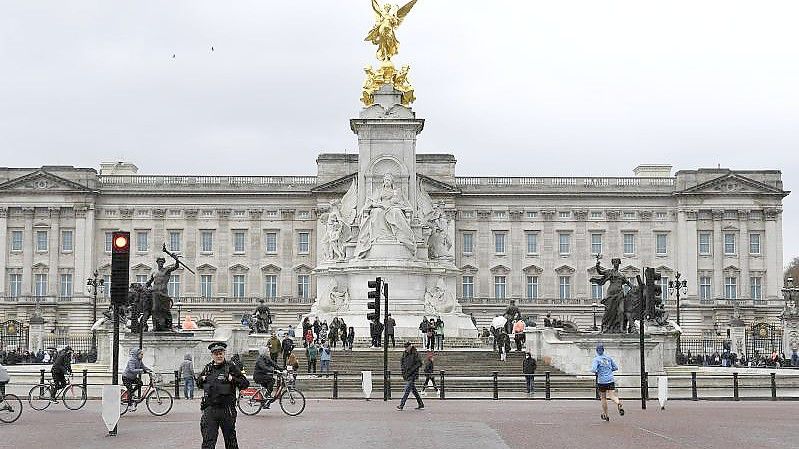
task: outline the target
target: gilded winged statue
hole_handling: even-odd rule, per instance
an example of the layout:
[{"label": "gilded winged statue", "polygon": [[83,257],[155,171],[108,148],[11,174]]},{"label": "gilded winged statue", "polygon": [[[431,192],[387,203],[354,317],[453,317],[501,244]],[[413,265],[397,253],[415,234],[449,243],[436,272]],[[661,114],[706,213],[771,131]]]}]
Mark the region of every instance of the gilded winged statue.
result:
[{"label": "gilded winged statue", "polygon": [[387,3],[381,7],[376,0],[371,0],[372,6],[376,16],[376,22],[364,41],[369,41],[378,46],[376,56],[382,62],[390,62],[392,57],[398,53],[399,45],[395,32],[417,1],[418,0],[412,0],[401,7]]}]

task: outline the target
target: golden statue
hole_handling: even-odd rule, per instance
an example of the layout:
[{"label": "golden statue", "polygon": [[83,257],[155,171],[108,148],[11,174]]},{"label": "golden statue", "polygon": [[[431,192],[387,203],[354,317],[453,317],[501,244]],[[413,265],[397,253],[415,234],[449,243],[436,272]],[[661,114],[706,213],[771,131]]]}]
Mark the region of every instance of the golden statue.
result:
[{"label": "golden statue", "polygon": [[395,32],[405,17],[415,4],[417,0],[411,0],[400,8],[396,5],[386,4],[381,7],[376,0],[371,0],[372,7],[376,15],[376,22],[365,39],[378,46],[377,57],[381,62],[380,67],[375,70],[370,66],[365,67],[366,78],[364,82],[361,100],[365,106],[370,106],[374,101],[373,96],[383,84],[389,84],[402,93],[401,103],[407,106],[415,100],[414,90],[408,78],[410,67],[405,65],[398,71],[391,62],[391,58],[398,53],[399,45]]},{"label": "golden statue", "polygon": [[398,53],[399,45],[395,32],[405,17],[410,11],[415,4],[417,0],[411,0],[399,9],[397,5],[392,5],[387,3],[381,8],[376,0],[372,0],[371,3],[376,16],[376,22],[365,39],[378,46],[377,53],[377,59],[383,62],[390,62],[392,57]]}]

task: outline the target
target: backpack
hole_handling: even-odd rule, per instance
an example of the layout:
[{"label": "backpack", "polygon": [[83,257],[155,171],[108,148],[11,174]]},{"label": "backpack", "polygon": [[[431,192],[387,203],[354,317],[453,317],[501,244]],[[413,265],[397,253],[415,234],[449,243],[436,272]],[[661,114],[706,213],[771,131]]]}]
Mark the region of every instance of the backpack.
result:
[{"label": "backpack", "polygon": [[290,353],[292,352],[294,348],[294,344],[293,340],[289,339],[285,340],[285,344],[283,346],[283,352],[286,353]]}]

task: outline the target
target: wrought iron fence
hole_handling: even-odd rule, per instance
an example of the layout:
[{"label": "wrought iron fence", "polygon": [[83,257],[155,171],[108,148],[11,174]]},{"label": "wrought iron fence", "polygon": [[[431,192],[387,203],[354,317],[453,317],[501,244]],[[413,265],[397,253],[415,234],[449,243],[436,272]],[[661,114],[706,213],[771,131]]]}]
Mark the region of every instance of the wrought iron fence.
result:
[{"label": "wrought iron fence", "polygon": [[67,345],[72,347],[74,353],[88,353],[92,346],[92,334],[63,333],[45,334],[42,341],[44,346],[43,347],[60,349]]}]

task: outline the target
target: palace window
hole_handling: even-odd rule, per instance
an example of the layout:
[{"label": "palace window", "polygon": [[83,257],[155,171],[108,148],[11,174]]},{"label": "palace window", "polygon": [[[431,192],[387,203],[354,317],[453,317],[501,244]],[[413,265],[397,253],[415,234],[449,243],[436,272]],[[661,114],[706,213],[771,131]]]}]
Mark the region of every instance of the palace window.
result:
[{"label": "palace window", "polygon": [[737,299],[737,278],[733,276],[727,276],[725,278],[724,295],[725,299]]},{"label": "palace window", "polygon": [[698,236],[698,247],[699,245],[698,251],[700,255],[711,255],[711,233],[707,232],[700,232]]},{"label": "palace window", "polygon": [[148,235],[148,231],[136,231],[137,243],[137,252],[147,252],[149,248]]},{"label": "palace window", "polygon": [[751,299],[758,300],[762,299],[762,277],[758,276],[750,277],[750,291]]},{"label": "palace window", "polygon": [[112,248],[113,232],[105,232],[104,235],[105,239],[104,240],[104,251],[109,254],[112,250]]},{"label": "palace window", "polygon": [[526,295],[528,299],[537,299],[539,296],[539,277],[534,275],[527,275],[526,278]]},{"label": "palace window", "polygon": [[495,248],[495,254],[504,254],[506,250],[505,246],[506,246],[506,232],[494,232]]},{"label": "palace window", "polygon": [[241,274],[233,275],[233,281],[232,285],[233,289],[233,297],[240,298],[245,297],[245,275]]},{"label": "palace window", "polygon": [[749,236],[749,250],[750,254],[757,255],[761,254],[761,241],[759,233],[751,233]]},{"label": "palace window", "polygon": [[494,276],[494,294],[495,298],[500,299],[504,299],[506,296],[506,276],[503,275],[499,276]]},{"label": "palace window", "polygon": [[566,255],[570,254],[571,234],[567,233],[558,233],[559,249],[559,254]]},{"label": "palace window", "polygon": [[59,296],[61,298],[71,298],[73,290],[73,278],[71,273],[60,273]]},{"label": "palace window", "polygon": [[662,233],[658,233],[656,236],[656,254],[663,256],[667,254],[667,243],[668,241],[667,234]]},{"label": "palace window", "polygon": [[297,276],[298,288],[298,298],[308,298],[310,291],[310,276],[306,274],[301,274]]},{"label": "palace window", "polygon": [[559,299],[567,299],[571,298],[571,276],[559,276]]},{"label": "palace window", "polygon": [[48,285],[47,278],[47,274],[34,274],[34,296],[42,297],[47,295]]},{"label": "palace window", "polygon": [[11,230],[11,241],[10,250],[16,252],[23,251],[23,230]]},{"label": "palace window", "polygon": [[22,274],[17,273],[13,273],[9,275],[9,295],[13,298],[21,296],[22,288]]},{"label": "palace window", "polygon": [[46,252],[48,249],[48,231],[44,230],[37,230],[36,233],[36,252]]},{"label": "palace window", "polygon": [[724,255],[734,255],[736,252],[736,241],[734,233],[724,233]]},{"label": "palace window", "polygon": [[168,295],[174,299],[180,298],[180,275],[171,274],[167,285],[168,289]]},{"label": "palace window", "polygon": [[591,299],[595,300],[599,300],[603,299],[603,286],[598,284],[593,284],[592,282],[591,287]]},{"label": "palace window", "polygon": [[309,238],[310,236],[309,232],[298,232],[298,254],[309,254],[310,242]]},{"label": "palace window", "polygon": [[208,274],[204,274],[200,276],[200,293],[202,297],[206,298],[210,298],[213,294],[212,285],[212,275]]},{"label": "palace window", "polygon": [[602,233],[591,233],[591,254],[593,255],[602,254]]},{"label": "palace window", "polygon": [[74,235],[73,230],[69,229],[70,230],[61,230],[61,251],[66,253],[74,251],[74,238],[73,240]]},{"label": "palace window", "polygon": [[463,249],[463,253],[466,254],[472,254],[473,252],[473,233],[463,233],[462,235]]},{"label": "palace window", "polygon": [[201,247],[200,249],[201,253],[213,253],[213,245],[214,235],[212,230],[202,230],[201,233]]},{"label": "palace window", "polygon": [[277,254],[277,232],[267,232],[265,235],[266,253],[269,254]]},{"label": "palace window", "polygon": [[631,254],[635,254],[635,233],[623,233],[623,250],[624,254],[630,255]]},{"label": "palace window", "polygon": [[245,241],[246,231],[236,231],[233,233],[234,243],[234,254],[245,254]]},{"label": "palace window", "polygon": [[177,230],[170,230],[169,233],[169,247],[171,251],[176,252],[181,252],[181,231]]},{"label": "palace window", "polygon": [[700,278],[699,287],[700,299],[707,300],[712,299],[712,278],[709,276],[701,276]]},{"label": "palace window", "polygon": [[474,277],[471,275],[464,275],[462,278],[462,292],[463,298],[474,298]]},{"label": "palace window", "polygon": [[273,298],[277,297],[277,275],[271,274],[264,276],[265,294],[265,298]]},{"label": "palace window", "polygon": [[527,254],[538,254],[538,232],[529,232],[526,234],[527,242]]}]

